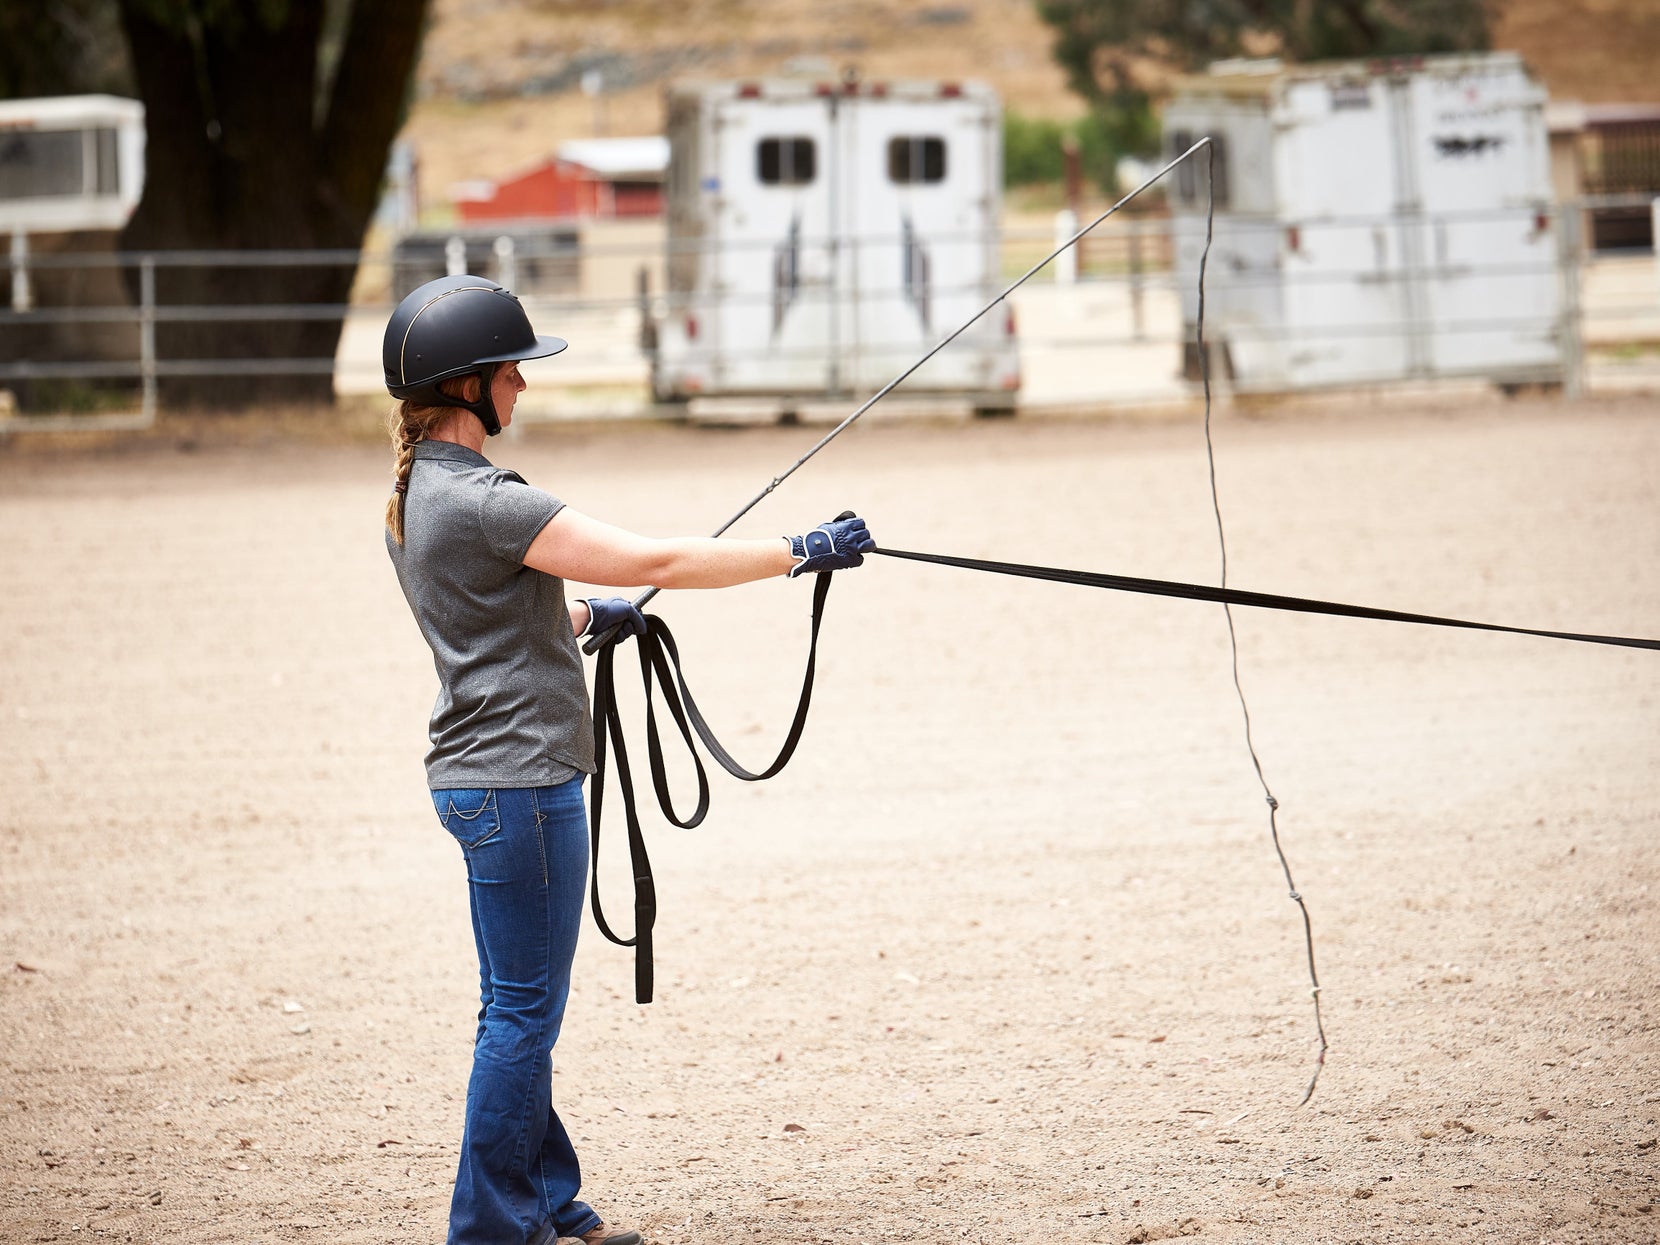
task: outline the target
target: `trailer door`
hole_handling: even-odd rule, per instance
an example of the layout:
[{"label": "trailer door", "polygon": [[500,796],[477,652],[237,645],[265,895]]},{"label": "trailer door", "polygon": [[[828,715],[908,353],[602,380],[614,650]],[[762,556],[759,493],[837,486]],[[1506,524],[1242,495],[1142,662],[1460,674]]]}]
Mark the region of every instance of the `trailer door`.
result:
[{"label": "trailer door", "polygon": [[1410,82],[1411,136],[1409,152],[1423,201],[1422,243],[1431,359],[1435,374],[1554,379],[1560,377],[1559,296],[1555,236],[1551,228],[1549,164],[1541,93],[1516,64],[1418,75]]},{"label": "trailer door", "polygon": [[1399,378],[1410,371],[1405,249],[1395,218],[1403,209],[1401,186],[1391,159],[1391,112],[1385,80],[1359,76],[1289,82],[1276,110],[1280,133],[1276,148],[1275,175],[1284,228],[1284,308],[1288,372],[1294,386],[1340,384]]},{"label": "trailer door", "polygon": [[[859,392],[881,387],[980,307],[994,291],[987,289],[994,223],[988,218],[996,197],[987,180],[997,174],[993,107],[978,97],[944,96],[934,89],[925,94],[860,95],[841,102],[841,199],[846,243],[840,271],[847,295],[843,300],[843,385]],[[906,386],[915,389],[970,389],[991,387],[992,354],[983,345],[994,325],[978,326],[923,367]]]},{"label": "trailer door", "polygon": [[821,392],[830,386],[834,342],[832,236],[832,120],[829,102],[816,96],[795,94],[778,97],[731,97],[716,103],[714,128],[718,185],[711,254],[712,280],[707,286],[709,347],[715,357],[715,387],[728,392],[776,393]]}]

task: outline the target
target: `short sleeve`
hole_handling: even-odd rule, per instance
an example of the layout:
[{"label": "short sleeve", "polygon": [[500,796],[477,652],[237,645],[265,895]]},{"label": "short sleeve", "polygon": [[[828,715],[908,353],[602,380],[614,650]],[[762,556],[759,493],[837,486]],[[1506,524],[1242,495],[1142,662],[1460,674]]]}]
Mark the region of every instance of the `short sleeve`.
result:
[{"label": "short sleeve", "polygon": [[504,472],[492,480],[481,504],[480,515],[485,542],[493,554],[515,563],[522,563],[531,544],[539,533],[564,506],[562,501]]}]

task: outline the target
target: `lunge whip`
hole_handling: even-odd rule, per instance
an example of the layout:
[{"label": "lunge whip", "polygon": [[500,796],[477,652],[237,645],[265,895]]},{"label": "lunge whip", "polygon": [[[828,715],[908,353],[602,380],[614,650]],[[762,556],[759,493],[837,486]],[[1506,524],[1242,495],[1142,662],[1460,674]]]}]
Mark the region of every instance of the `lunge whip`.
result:
[{"label": "lunge whip", "polygon": [[[1297,888],[1278,832],[1279,801],[1270,788],[1253,739],[1250,714],[1241,679],[1233,605],[1517,634],[1577,642],[1660,650],[1660,640],[1540,629],[1427,615],[1235,589],[1228,586],[1228,559],[1211,431],[1212,398],[1208,355],[1204,337],[1206,268],[1214,232],[1214,183],[1209,177],[1205,244],[1198,264],[1196,338],[1204,400],[1203,431],[1221,561],[1219,587],[881,548],[875,554],[992,573],[1223,604],[1229,634],[1232,675],[1242,714],[1245,744],[1268,806],[1270,838],[1302,922],[1318,1046],[1313,1073],[1299,1105],[1307,1104],[1314,1093],[1329,1047],[1323,1022],[1311,919],[1304,898]],[[638,814],[614,684],[615,644],[620,626],[589,640],[584,651],[600,653],[595,676],[594,709],[597,769],[590,817],[593,859],[592,902],[597,923],[608,940],[636,948],[636,999],[649,1003],[653,989],[651,934],[656,912],[655,888]],[[646,735],[653,785],[661,809],[669,822],[687,829],[702,823],[709,806],[708,776],[693,741],[694,733],[718,764],[740,780],[757,781],[774,776],[787,764],[799,742],[810,705],[822,617],[832,575],[816,575],[808,658],[794,718],[778,755],[763,771],[746,770],[714,736],[688,688],[672,634],[660,618],[648,615],[638,654],[646,705]],[[1213,175],[1214,153],[1209,137],[1200,139],[1052,251],[855,410],[713,532],[719,537],[899,384],[1036,273],[1179,164],[1205,149]],[[626,939],[613,932],[603,915],[598,884],[600,829],[608,755],[614,757],[624,807],[635,888],[635,934]],[[698,796],[696,808],[684,818],[675,811],[670,793],[654,702],[660,694],[686,745],[697,777]],[[653,587],[636,598],[636,608],[645,605],[659,591]]]},{"label": "lunge whip", "polygon": [[[1165,165],[1054,249],[896,376],[828,432],[804,454],[772,480],[712,533],[715,538],[721,536],[786,480],[906,379],[1042,269],[1177,166],[1211,143],[1206,136]],[[604,633],[591,637],[583,646],[584,652],[592,654],[616,639],[619,628],[614,627]],[[643,608],[660,590],[653,586],[634,599],[635,608]],[[1201,268],[1201,307],[1202,303],[1202,272]]]}]

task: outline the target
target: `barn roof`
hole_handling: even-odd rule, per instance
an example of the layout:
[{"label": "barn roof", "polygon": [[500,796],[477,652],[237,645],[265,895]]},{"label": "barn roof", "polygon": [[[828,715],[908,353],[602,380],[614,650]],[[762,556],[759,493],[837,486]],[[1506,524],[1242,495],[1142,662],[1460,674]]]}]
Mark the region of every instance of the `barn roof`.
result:
[{"label": "barn roof", "polygon": [[659,180],[664,176],[669,160],[669,141],[663,136],[645,136],[570,140],[559,144],[556,154],[558,159],[579,165],[607,180]]}]

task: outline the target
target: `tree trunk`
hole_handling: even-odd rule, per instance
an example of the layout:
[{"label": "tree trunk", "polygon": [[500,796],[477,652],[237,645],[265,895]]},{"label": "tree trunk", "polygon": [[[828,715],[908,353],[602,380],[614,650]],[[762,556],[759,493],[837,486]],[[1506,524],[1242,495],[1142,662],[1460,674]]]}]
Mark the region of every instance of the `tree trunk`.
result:
[{"label": "tree trunk", "polygon": [[[144,197],[122,236],[124,250],[157,253],[158,355],[164,372],[162,395],[168,403],[240,408],[271,401],[331,401],[332,367],[363,236],[376,205],[387,152],[402,117],[427,0],[356,0],[326,108],[318,109],[319,47],[325,0],[288,0],[279,22],[266,24],[255,14],[271,6],[235,5],[214,7],[212,20],[155,17],[156,6],[140,0],[122,0],[122,15],[147,116],[147,170]],[[350,251],[344,262],[240,263],[234,254],[172,259],[165,252],[312,251]],[[288,319],[285,308],[316,318]]]}]

